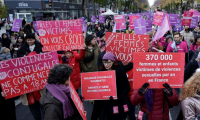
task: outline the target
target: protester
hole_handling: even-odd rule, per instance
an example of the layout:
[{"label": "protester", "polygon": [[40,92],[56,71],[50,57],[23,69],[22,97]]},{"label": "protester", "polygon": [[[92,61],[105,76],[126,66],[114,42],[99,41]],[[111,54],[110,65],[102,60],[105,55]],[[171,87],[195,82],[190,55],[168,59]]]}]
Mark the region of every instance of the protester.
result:
[{"label": "protester", "polygon": [[[84,50],[80,50],[80,54],[77,53],[77,51],[74,51],[68,50],[64,52],[64,56],[62,58],[63,63],[68,65],[72,67],[74,71],[72,73],[70,77],[70,81],[71,81],[75,89],[78,91],[78,90],[81,86],[81,77],[80,73],[81,73],[79,66],[79,61],[83,59],[82,58],[86,55],[85,54],[86,51]],[[85,45],[84,46],[85,48]]]},{"label": "protester", "polygon": [[134,31],[132,29],[131,30],[129,26],[127,31],[126,29],[126,33],[130,34],[134,34]]},{"label": "protester", "polygon": [[174,41],[172,36],[171,35],[167,35],[165,39],[165,45],[162,47],[164,47],[163,51],[166,52],[166,51],[168,44]]},{"label": "protester", "polygon": [[30,23],[27,23],[24,28],[23,30],[25,34],[34,33],[34,32],[33,28],[32,28]]},{"label": "protester", "polygon": [[19,49],[20,49],[21,46],[25,43],[24,36],[18,36],[17,41],[16,39],[16,44],[13,44],[13,50],[12,48],[11,52],[13,58],[18,58],[17,54]]},{"label": "protester", "polygon": [[105,34],[100,34],[100,39],[97,40],[98,46],[100,47],[100,51],[103,52],[105,49],[105,36],[106,38]]},{"label": "protester", "polygon": [[86,48],[86,52],[84,57],[83,60],[80,61],[80,68],[82,71],[83,72],[91,72],[98,71],[97,61],[98,57],[101,52],[99,47],[98,46],[98,45],[95,40],[95,36],[93,35],[87,35],[85,39]]},{"label": "protester", "polygon": [[199,81],[200,77],[200,69],[198,69],[196,73],[188,80],[187,81],[184,85],[183,87],[180,95],[181,105],[183,115],[183,119],[186,120],[197,120],[198,118],[199,113],[200,115],[200,79]]},{"label": "protester", "polygon": [[24,16],[24,19],[22,21],[22,26],[24,29],[26,22],[26,18]]},{"label": "protester", "polygon": [[153,52],[159,52],[154,49],[152,48],[155,48],[159,50],[163,50],[164,49],[161,42],[160,43],[158,39],[157,41],[154,41],[152,42],[152,46],[150,51]]},{"label": "protester", "polygon": [[71,75],[73,71],[72,67],[71,67],[67,65],[60,64],[55,66],[50,70],[50,71],[49,75],[47,79],[47,83],[43,91],[43,95],[40,100],[40,102],[44,107],[44,119],[47,120],[80,120],[82,119],[72,100],[70,96],[70,88],[69,84],[70,80],[70,75]]},{"label": "protester", "polygon": [[12,59],[10,52],[11,51],[7,48],[2,46],[2,42],[0,40],[0,61]]},{"label": "protester", "polygon": [[136,105],[141,104],[140,109],[143,113],[144,111],[143,117],[147,117],[148,119],[149,120],[156,120],[154,119],[163,120],[169,120],[169,109],[171,105],[173,106],[177,106],[179,103],[179,98],[177,94],[174,89],[171,88],[167,83],[163,84],[164,89],[148,89],[150,85],[148,84],[150,83],[144,83],[142,87],[138,90],[134,90],[134,92],[132,96],[131,97],[131,101],[133,105]]},{"label": "protester", "polygon": [[2,34],[2,38],[1,42],[2,40],[1,44],[2,42],[2,47],[5,47],[10,49],[10,47],[11,41],[6,33],[4,33]]},{"label": "protester", "polygon": [[6,33],[9,37],[10,36],[11,26],[10,27],[9,22],[8,20],[5,24]]},{"label": "protester", "polygon": [[103,34],[103,32],[100,27],[96,26],[95,31],[97,37],[100,37],[101,34]]},{"label": "protester", "polygon": [[195,53],[198,47],[200,47],[200,35],[197,35],[194,42],[191,44],[190,49],[191,51],[192,49]]},{"label": "protester", "polygon": [[185,26],[183,31],[180,32],[182,33],[184,37],[187,42],[188,46],[188,48],[192,45],[190,44],[194,42],[194,36],[192,32],[190,30],[189,26]]},{"label": "protester", "polygon": [[199,35],[200,35],[199,25],[198,27],[197,25],[193,31],[194,39],[196,39],[196,36]]},{"label": "protester", "polygon": [[31,34],[27,34],[25,39],[26,39],[25,45],[24,43],[20,48],[18,52],[18,57],[23,57],[28,55],[29,53],[34,51],[38,54],[42,52],[42,47],[43,47],[41,43],[39,41],[35,40],[35,34],[33,33],[29,33]]},{"label": "protester", "polygon": [[[110,96],[110,100],[97,100],[94,102],[94,106],[92,114],[91,120],[98,120],[96,119],[103,120],[121,120],[126,118],[127,114],[128,113],[124,111],[124,109],[123,105],[126,105],[128,108],[128,94],[130,90],[130,86],[127,78],[126,73],[123,67],[122,67],[116,62],[115,57],[112,52],[108,52],[104,55],[103,60],[103,64],[100,68],[99,70],[102,71],[106,71],[115,70],[116,78],[117,95],[118,99],[116,100],[114,100],[112,96]],[[119,112],[115,114],[113,111],[113,107],[116,106],[117,106]]]}]

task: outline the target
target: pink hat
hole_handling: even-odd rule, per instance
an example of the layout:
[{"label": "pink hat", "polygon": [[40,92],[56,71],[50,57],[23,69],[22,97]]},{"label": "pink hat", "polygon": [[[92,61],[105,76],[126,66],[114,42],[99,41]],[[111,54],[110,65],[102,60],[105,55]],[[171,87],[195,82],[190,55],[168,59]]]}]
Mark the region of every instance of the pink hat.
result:
[{"label": "pink hat", "polygon": [[110,52],[106,52],[108,53],[105,53],[104,57],[103,55],[103,60],[107,60],[116,61],[115,58],[116,58],[114,54]]}]

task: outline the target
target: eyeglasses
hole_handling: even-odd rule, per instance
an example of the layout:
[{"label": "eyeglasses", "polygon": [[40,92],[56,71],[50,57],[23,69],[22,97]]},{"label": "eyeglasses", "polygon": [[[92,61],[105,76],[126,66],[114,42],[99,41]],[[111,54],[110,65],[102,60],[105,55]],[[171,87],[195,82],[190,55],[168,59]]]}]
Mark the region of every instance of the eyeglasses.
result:
[{"label": "eyeglasses", "polygon": [[103,61],[102,63],[105,64],[111,64],[112,62]]}]

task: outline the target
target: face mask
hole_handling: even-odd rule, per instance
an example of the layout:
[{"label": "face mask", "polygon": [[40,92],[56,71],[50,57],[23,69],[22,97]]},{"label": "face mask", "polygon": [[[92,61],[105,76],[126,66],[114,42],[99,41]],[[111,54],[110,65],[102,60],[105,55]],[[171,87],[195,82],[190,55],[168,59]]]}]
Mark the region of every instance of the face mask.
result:
[{"label": "face mask", "polygon": [[15,48],[13,49],[17,51],[18,49],[19,48]]}]

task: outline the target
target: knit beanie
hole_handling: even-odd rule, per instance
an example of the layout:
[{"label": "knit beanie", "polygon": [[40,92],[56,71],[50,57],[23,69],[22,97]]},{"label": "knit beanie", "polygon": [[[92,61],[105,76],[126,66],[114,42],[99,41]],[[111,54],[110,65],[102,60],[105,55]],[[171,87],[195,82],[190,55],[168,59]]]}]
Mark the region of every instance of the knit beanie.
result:
[{"label": "knit beanie", "polygon": [[165,39],[165,41],[166,43],[169,38],[170,38],[174,41],[172,36],[171,35],[167,35]]},{"label": "knit beanie", "polygon": [[104,55],[102,60],[107,60],[116,61],[115,58],[116,58],[114,54],[110,52],[106,52],[108,53],[104,53],[106,54]]}]

